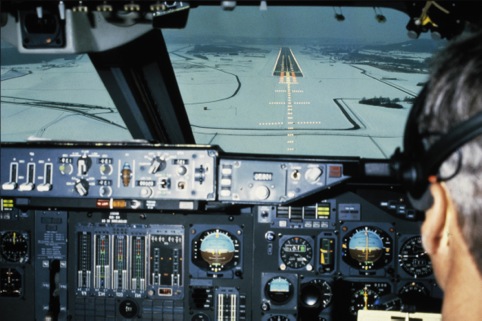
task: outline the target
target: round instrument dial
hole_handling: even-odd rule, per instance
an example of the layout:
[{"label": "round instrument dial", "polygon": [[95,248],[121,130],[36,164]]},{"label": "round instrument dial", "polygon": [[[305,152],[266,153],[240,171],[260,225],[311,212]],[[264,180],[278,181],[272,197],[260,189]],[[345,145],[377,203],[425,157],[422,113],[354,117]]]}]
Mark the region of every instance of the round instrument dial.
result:
[{"label": "round instrument dial", "polygon": [[288,267],[294,269],[298,269],[302,268],[306,266],[311,262],[313,255],[313,250],[311,245],[309,241],[301,237],[296,236],[288,239],[282,244],[280,252],[280,256],[283,263]]},{"label": "round instrument dial", "polygon": [[408,283],[401,288],[399,292],[400,295],[411,295],[428,296],[429,292],[426,287],[422,284],[415,282],[410,282],[412,283]]},{"label": "round instrument dial", "polygon": [[9,262],[22,263],[26,262],[28,259],[28,249],[29,247],[28,234],[14,231],[9,231],[2,234],[0,240],[0,251],[3,258]]},{"label": "round instrument dial", "polygon": [[239,241],[231,233],[218,229],[210,230],[202,233],[198,239],[194,243],[194,260],[197,264],[197,265],[210,270],[216,272],[238,265],[239,261]]},{"label": "round instrument dial", "polygon": [[399,291],[399,295],[402,301],[406,305],[417,306],[421,304],[421,302],[425,302],[429,296],[429,291],[423,284],[416,282],[411,282],[404,285]]},{"label": "round instrument dial", "polygon": [[342,256],[344,261],[351,266],[358,269],[367,270],[377,269],[382,267],[389,263],[392,257],[392,240],[388,233],[377,227],[363,226],[350,231],[343,239],[342,246]]},{"label": "round instrument dial", "polygon": [[333,294],[332,289],[329,283],[320,279],[316,279],[309,282],[302,284],[300,290],[300,300],[303,307],[310,308],[315,308],[321,310],[326,308],[331,302]]},{"label": "round instrument dial", "polygon": [[414,236],[405,241],[400,250],[399,255],[399,263],[403,270],[407,273],[415,278],[425,277],[431,275],[433,271],[431,262],[429,257],[423,248],[420,236]]},{"label": "round instrument dial", "polygon": [[373,309],[375,301],[377,300],[379,296],[377,292],[367,287],[365,287],[357,291],[352,295],[351,303],[350,307],[350,311],[353,315],[357,315],[358,310],[366,309]]},{"label": "round instrument dial", "polygon": [[20,297],[22,294],[22,277],[20,273],[16,269],[12,268],[0,268],[0,297]]},{"label": "round instrument dial", "polygon": [[277,304],[279,305],[287,303],[292,297],[294,292],[294,287],[291,281],[284,277],[278,276],[280,277],[275,277],[271,279],[266,283],[265,288],[265,293],[267,297],[271,300],[273,304]]},{"label": "round instrument dial", "polygon": [[352,283],[350,291],[351,295],[350,305],[349,312],[353,315],[357,315],[358,310],[363,310],[378,309],[381,303],[379,299],[385,297],[391,293],[391,284],[384,282],[370,282],[368,283]]}]

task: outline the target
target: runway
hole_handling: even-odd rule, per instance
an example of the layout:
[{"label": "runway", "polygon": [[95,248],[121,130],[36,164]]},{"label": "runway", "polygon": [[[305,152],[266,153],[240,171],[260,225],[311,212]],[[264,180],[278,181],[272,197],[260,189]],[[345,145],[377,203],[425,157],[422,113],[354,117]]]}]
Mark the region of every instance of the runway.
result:
[{"label": "runway", "polygon": [[[389,69],[379,68],[372,64],[342,59],[350,53],[350,48],[300,45],[236,45],[232,48],[226,45],[210,46],[208,51],[194,50],[201,48],[183,43],[169,49],[177,80],[197,143],[218,145],[227,151],[254,153],[349,156],[356,155],[364,157],[385,158],[390,156],[402,140],[405,120],[411,105],[402,101],[407,97],[413,97],[419,90],[417,84],[424,81],[427,74],[395,72]],[[381,96],[399,100],[403,107],[397,110],[361,104],[360,99]],[[373,51],[373,61],[377,63],[377,53]]]},{"label": "runway", "polygon": [[[284,108],[285,115],[283,121],[271,122],[258,122],[259,127],[284,127],[285,137],[283,141],[284,149],[287,153],[296,153],[298,142],[304,131],[309,131],[314,129],[333,130],[350,130],[359,129],[360,125],[350,117],[343,104],[337,103],[328,107],[324,110],[320,110],[315,102],[311,99],[312,95],[306,95],[303,86],[303,82],[300,83],[299,78],[303,77],[302,69],[292,49],[288,47],[282,47],[279,51],[273,72],[273,76],[278,77],[278,86],[275,87],[274,94],[279,100],[269,102],[269,106],[276,106]],[[337,124],[335,129],[325,119],[331,119],[331,124]]]},{"label": "runway", "polygon": [[290,47],[282,47],[279,51],[278,57],[277,57],[273,73],[274,76],[279,76],[280,83],[292,83],[290,82],[296,83],[298,77],[302,77],[303,73],[299,64]]}]

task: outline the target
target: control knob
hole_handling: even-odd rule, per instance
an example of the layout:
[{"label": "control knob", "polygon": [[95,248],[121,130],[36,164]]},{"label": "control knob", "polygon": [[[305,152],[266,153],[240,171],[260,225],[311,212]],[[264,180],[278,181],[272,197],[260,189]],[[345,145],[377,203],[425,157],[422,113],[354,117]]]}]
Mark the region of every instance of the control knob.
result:
[{"label": "control knob", "polygon": [[324,173],[322,168],[318,167],[312,167],[308,168],[305,174],[305,178],[308,182],[313,183],[315,183],[319,181],[323,174]]},{"label": "control knob", "polygon": [[153,158],[149,169],[149,173],[154,174],[163,170],[166,168],[166,161],[157,156],[158,157]]},{"label": "control knob", "polygon": [[110,197],[112,194],[112,188],[109,186],[101,186],[99,189],[99,195],[102,197]]},{"label": "control knob", "polygon": [[108,175],[112,174],[113,170],[113,169],[112,165],[108,164],[102,164],[99,169],[101,174],[104,175]]},{"label": "control knob", "polygon": [[255,195],[257,199],[262,200],[267,200],[271,193],[270,189],[266,186],[265,185],[261,185],[255,188]]},{"label": "control knob", "polygon": [[86,155],[80,157],[77,162],[78,172],[78,176],[81,176],[86,175],[92,165],[92,159]]},{"label": "control knob", "polygon": [[89,186],[88,182],[84,179],[80,179],[75,183],[74,188],[74,189],[80,196],[84,196],[88,195],[89,187]]},{"label": "control knob", "polygon": [[73,168],[72,164],[67,163],[63,163],[59,166],[59,170],[62,175],[68,175],[72,174],[73,170]]}]

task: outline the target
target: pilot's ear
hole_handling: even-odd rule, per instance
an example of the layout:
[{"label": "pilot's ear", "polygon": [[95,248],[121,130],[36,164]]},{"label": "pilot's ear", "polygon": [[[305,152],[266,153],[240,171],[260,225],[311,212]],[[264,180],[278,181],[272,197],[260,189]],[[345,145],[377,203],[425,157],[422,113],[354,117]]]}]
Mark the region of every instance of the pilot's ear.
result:
[{"label": "pilot's ear", "polygon": [[445,185],[438,182],[433,182],[430,187],[430,190],[433,196],[433,205],[425,214],[425,220],[422,226],[422,241],[425,251],[429,254],[435,254],[440,250],[440,246],[443,246],[442,240],[448,231],[448,191]]}]

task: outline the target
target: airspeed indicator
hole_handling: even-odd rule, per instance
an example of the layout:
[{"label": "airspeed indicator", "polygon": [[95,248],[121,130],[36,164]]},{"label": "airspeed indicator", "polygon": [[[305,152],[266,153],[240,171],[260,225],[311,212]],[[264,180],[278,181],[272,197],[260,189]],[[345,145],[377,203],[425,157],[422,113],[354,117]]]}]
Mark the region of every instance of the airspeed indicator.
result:
[{"label": "airspeed indicator", "polygon": [[313,250],[312,246],[309,241],[301,237],[296,236],[288,239],[282,244],[280,252],[280,257],[282,262],[288,267],[294,269],[299,269],[308,266],[311,262],[313,255]]}]

